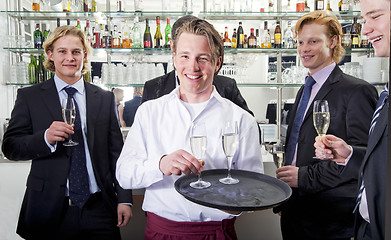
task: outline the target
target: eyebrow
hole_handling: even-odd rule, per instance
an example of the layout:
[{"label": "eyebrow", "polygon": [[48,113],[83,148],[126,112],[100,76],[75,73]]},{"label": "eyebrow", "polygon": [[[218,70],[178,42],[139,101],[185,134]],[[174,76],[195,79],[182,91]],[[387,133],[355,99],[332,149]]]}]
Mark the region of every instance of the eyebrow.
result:
[{"label": "eyebrow", "polygon": [[378,13],[379,12],[385,11],[382,9],[375,9],[373,10],[372,10],[368,12],[363,16],[361,14],[361,18],[363,18],[365,16]]}]

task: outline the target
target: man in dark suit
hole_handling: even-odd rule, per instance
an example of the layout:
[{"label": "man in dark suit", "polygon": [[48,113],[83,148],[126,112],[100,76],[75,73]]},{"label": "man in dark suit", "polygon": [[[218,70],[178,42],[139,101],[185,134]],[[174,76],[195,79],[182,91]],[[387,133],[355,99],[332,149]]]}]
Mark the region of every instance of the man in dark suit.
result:
[{"label": "man in dark suit", "polygon": [[143,91],[143,87],[135,87],[134,90],[133,99],[130,100],[125,102],[125,104],[123,114],[123,118],[125,122],[127,127],[131,127],[134,121],[135,114],[137,110],[141,103],[141,100]]},{"label": "man in dark suit", "polygon": [[322,161],[314,158],[314,151],[313,140],[318,135],[313,124],[313,100],[327,100],[330,110],[330,126],[327,133],[337,134],[354,146],[365,147],[368,135],[369,125],[377,101],[377,91],[373,86],[364,81],[348,75],[344,74],[336,64],[342,57],[344,50],[341,45],[341,26],[336,17],[329,14],[325,11],[316,11],[306,14],[298,20],[294,31],[298,37],[298,53],[303,64],[309,71],[309,75],[306,79],[306,84],[298,91],[288,126],[286,148],[286,166],[277,169],[277,177],[292,187],[293,191],[292,196],[287,203],[275,210],[281,214],[281,228],[284,239],[350,239],[353,235],[354,216],[353,211],[357,194],[357,180],[360,163],[350,165],[344,168],[333,161]]},{"label": "man in dark suit", "polygon": [[[113,94],[84,81],[82,75],[89,67],[87,56],[92,50],[85,38],[84,33],[74,26],[61,26],[55,30],[45,42],[44,48],[48,58],[45,62],[45,68],[56,73],[54,78],[37,85],[19,90],[8,128],[4,135],[2,150],[6,157],[12,160],[32,160],[31,167],[26,186],[26,190],[20,213],[17,233],[26,239],[120,239],[119,227],[126,225],[131,217],[132,191],[121,189],[115,178],[115,168],[123,143],[115,112],[115,102]],[[77,104],[75,124],[71,126],[63,122],[60,101],[72,97]],[[64,146],[63,142],[71,134],[79,144],[72,147]]]},{"label": "man in dark suit", "polygon": [[[367,148],[363,147],[349,146],[349,142],[345,142],[338,132],[333,135],[327,135],[323,139],[317,138],[315,144],[317,153],[324,152],[335,161],[347,167],[352,164],[356,165],[362,162],[359,175],[357,202],[355,212],[356,221],[355,228],[355,239],[362,240],[367,239],[380,240],[385,239],[386,191],[387,169],[388,119],[388,110],[389,106],[388,95],[388,83],[385,88],[381,93],[370,127],[370,133]],[[390,57],[390,0],[381,0],[375,1],[365,0],[361,0],[361,14],[365,22],[362,32],[365,35],[372,41],[375,49],[375,54],[379,57]],[[340,138],[333,136],[338,135]]]},{"label": "man in dark suit", "polygon": [[[146,82],[144,86],[144,90],[142,98],[142,103],[146,101],[158,98],[169,93],[176,88],[179,82],[176,76],[175,69],[165,75],[155,78]],[[242,96],[240,92],[234,79],[223,76],[215,75],[214,77],[213,84],[216,88],[217,92],[223,97],[228,99],[254,116],[251,110],[249,109],[245,100]],[[176,32],[177,28],[185,23],[199,18],[191,15],[187,15],[180,18],[173,24],[172,31],[172,39],[174,40],[176,37]],[[171,47],[172,50],[172,44]]]}]

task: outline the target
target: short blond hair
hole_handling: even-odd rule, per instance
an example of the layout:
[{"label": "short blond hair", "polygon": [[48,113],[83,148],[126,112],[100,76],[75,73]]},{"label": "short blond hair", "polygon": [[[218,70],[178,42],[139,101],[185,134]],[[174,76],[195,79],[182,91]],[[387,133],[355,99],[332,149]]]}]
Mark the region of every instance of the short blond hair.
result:
[{"label": "short blond hair", "polygon": [[[68,35],[75,36],[79,38],[83,46],[84,50],[87,55],[87,57],[84,59],[83,66],[81,73],[83,74],[90,70],[91,68],[90,64],[88,60],[88,56],[92,53],[92,48],[88,42],[83,32],[78,28],[74,26],[65,25],[57,28],[54,31],[43,44],[43,47],[46,55],[48,55],[48,51],[52,51],[53,53],[54,47],[53,46],[55,42],[56,41],[60,38]],[[44,65],[46,69],[52,71],[50,72],[55,72],[55,66],[53,61],[48,58],[45,59]]]},{"label": "short blond hair", "polygon": [[295,38],[298,36],[304,25],[309,24],[317,24],[326,26],[327,30],[326,35],[331,42],[334,36],[337,36],[337,42],[336,46],[332,50],[332,58],[334,62],[339,63],[344,55],[346,51],[342,46],[341,41],[343,32],[342,31],[342,27],[338,20],[336,16],[331,14],[332,13],[325,11],[320,10],[316,11],[310,12],[301,17],[298,21],[295,26],[294,32],[295,34]]}]

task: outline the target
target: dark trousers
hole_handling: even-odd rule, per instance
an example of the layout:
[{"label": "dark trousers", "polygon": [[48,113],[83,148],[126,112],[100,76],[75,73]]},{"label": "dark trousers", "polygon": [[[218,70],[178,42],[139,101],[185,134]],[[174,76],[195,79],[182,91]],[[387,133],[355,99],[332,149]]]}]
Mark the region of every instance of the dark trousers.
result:
[{"label": "dark trousers", "polygon": [[87,240],[121,240],[119,228],[117,226],[117,217],[112,210],[108,209],[103,200],[101,193],[92,194],[83,208],[80,208],[69,203],[69,199],[67,197],[64,201],[64,215],[58,231],[56,235],[53,239]]}]

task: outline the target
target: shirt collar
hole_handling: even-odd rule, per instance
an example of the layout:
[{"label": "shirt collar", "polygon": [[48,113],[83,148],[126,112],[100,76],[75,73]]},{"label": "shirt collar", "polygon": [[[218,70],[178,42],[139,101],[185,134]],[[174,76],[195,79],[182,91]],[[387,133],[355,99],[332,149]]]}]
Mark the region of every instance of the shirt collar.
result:
[{"label": "shirt collar", "polygon": [[[215,87],[216,86],[213,86],[213,90],[211,95],[209,99],[207,100],[210,101],[211,99],[215,99],[220,102],[224,101],[220,94],[217,91]],[[171,96],[169,97],[174,97],[180,100],[179,87],[178,85],[170,94]]]},{"label": "shirt collar", "polygon": [[78,81],[72,85],[67,84],[66,82],[61,79],[56,75],[54,77],[55,84],[58,92],[62,91],[65,87],[72,87],[76,89],[79,93],[83,95],[85,90],[84,85],[83,77],[80,78],[79,81]]},{"label": "shirt collar", "polygon": [[315,80],[317,84],[322,85],[323,85],[330,75],[331,73],[334,69],[336,65],[336,63],[334,62],[320,70],[314,74],[312,76],[314,80]]}]

